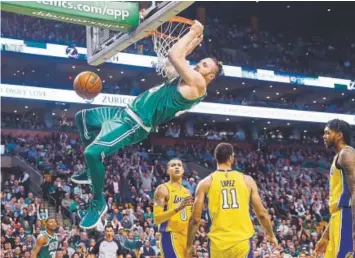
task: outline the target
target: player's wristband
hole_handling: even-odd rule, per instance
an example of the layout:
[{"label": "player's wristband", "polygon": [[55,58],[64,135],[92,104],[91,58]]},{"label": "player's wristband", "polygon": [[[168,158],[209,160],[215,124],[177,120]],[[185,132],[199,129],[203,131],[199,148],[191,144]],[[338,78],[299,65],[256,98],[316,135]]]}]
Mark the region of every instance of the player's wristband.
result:
[{"label": "player's wristband", "polygon": [[167,210],[169,211],[164,211],[162,207],[156,206],[154,209],[154,219],[155,223],[160,224],[168,220],[174,215],[178,212],[175,211],[175,209]]}]

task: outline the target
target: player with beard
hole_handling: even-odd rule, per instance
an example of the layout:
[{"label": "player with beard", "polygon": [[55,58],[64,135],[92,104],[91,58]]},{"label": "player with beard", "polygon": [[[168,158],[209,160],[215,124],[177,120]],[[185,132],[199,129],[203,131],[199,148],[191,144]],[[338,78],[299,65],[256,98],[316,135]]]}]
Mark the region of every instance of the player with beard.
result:
[{"label": "player with beard", "polygon": [[253,208],[255,214],[266,233],[267,241],[277,247],[278,242],[273,231],[272,223],[268,212],[264,206],[260,197],[257,185],[253,178],[238,171],[232,169],[235,159],[234,149],[232,145],[228,143],[219,143],[215,149],[214,156],[217,163],[217,170],[200,181],[196,188],[195,199],[189,224],[188,229],[185,258],[190,258],[194,257],[193,243],[200,223],[204,203],[207,202],[208,218],[209,258],[245,258],[253,257],[253,246],[254,226],[251,217],[250,208]]},{"label": "player with beard", "polygon": [[159,230],[161,233],[161,251],[164,258],[183,258],[186,247],[188,222],[190,217],[191,211],[190,207],[193,203],[193,199],[189,190],[182,185],[182,178],[184,173],[183,162],[179,159],[173,159],[168,162],[167,168],[170,179],[167,183],[159,185],[156,190],[154,196],[154,222],[159,225]]},{"label": "player with beard", "polygon": [[46,221],[46,230],[38,236],[34,249],[32,251],[31,258],[52,258],[56,257],[56,253],[59,247],[59,241],[57,236],[55,232],[58,226],[57,222],[55,218],[48,218]]},{"label": "player with beard", "polygon": [[321,238],[316,245],[314,257],[325,253],[325,258],[349,258],[354,257],[355,245],[355,149],[349,146],[351,139],[351,127],[346,121],[335,119],[328,122],[324,130],[323,140],[327,148],[334,148],[336,152],[330,170],[330,176],[329,209],[331,216],[329,223]]}]

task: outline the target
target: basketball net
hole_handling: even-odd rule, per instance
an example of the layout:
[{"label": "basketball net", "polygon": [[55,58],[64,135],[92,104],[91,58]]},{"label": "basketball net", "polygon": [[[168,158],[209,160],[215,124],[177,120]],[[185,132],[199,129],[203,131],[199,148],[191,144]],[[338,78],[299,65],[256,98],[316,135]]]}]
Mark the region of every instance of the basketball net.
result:
[{"label": "basketball net", "polygon": [[157,55],[157,61],[153,64],[156,70],[157,74],[165,78],[169,75],[165,68],[171,65],[168,59],[168,52],[175,43],[188,32],[190,28],[193,23],[194,22],[190,20],[182,17],[175,16],[166,22],[161,25],[155,30],[151,33],[154,46],[154,50]]}]

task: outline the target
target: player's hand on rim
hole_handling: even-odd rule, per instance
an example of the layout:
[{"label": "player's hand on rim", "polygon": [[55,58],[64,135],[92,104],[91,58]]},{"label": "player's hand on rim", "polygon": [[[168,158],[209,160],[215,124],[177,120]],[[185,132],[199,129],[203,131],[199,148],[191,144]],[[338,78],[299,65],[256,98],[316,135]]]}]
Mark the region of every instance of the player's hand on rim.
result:
[{"label": "player's hand on rim", "polygon": [[191,24],[190,31],[194,31],[198,37],[199,36],[202,34],[203,34],[204,27],[199,21],[195,20],[194,19],[194,23],[192,26]]},{"label": "player's hand on rim", "polygon": [[199,45],[203,40],[203,34],[201,34],[197,36],[189,43],[195,46]]}]

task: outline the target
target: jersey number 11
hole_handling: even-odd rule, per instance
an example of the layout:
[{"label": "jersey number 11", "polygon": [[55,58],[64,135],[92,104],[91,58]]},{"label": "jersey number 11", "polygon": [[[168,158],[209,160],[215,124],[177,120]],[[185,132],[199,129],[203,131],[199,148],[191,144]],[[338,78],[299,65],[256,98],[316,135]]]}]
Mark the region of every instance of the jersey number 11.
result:
[{"label": "jersey number 11", "polygon": [[222,206],[223,209],[238,209],[239,207],[239,205],[237,201],[237,194],[235,189],[230,189],[228,192],[228,189],[223,189],[222,192],[222,197],[223,201]]}]

